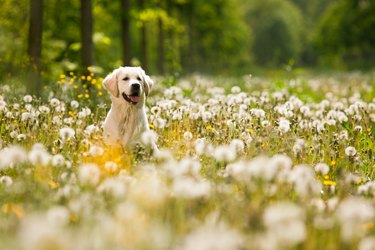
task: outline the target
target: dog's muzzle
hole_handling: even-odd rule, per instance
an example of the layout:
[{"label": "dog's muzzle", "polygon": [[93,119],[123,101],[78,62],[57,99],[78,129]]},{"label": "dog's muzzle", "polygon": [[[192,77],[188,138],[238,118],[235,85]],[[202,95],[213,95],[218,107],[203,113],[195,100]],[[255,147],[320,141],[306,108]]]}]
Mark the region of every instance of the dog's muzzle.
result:
[{"label": "dog's muzzle", "polygon": [[136,105],[140,100],[140,96],[138,95],[126,95],[123,91],[122,95],[125,101],[126,101],[134,105]]}]

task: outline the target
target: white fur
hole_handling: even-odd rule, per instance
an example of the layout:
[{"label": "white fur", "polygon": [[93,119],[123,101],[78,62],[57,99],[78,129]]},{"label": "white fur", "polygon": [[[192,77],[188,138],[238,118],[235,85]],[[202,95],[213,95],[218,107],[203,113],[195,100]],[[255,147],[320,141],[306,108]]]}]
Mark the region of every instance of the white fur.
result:
[{"label": "white fur", "polygon": [[[149,130],[149,126],[145,110],[145,99],[152,87],[153,83],[150,77],[146,75],[143,69],[139,67],[120,67],[106,77],[103,82],[105,87],[110,92],[112,103],[104,123],[104,133],[107,142],[111,144],[121,144],[126,147],[132,147],[139,142],[142,133]],[[130,85],[140,83],[141,87],[140,94],[140,101],[135,105],[128,102],[123,98],[122,93],[129,95],[130,94]],[[155,144],[151,146],[153,150],[157,150],[157,146]]]}]

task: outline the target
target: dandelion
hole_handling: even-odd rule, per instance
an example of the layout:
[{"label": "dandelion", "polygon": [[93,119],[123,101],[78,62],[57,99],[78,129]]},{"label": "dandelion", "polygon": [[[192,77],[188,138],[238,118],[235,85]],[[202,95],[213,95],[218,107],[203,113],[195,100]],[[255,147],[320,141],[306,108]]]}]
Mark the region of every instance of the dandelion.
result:
[{"label": "dandelion", "polygon": [[27,155],[26,151],[22,148],[18,146],[11,146],[5,148],[0,151],[0,160],[1,158],[0,165],[0,169],[11,168],[18,164],[21,164],[26,161],[27,157]]},{"label": "dandelion", "polygon": [[327,175],[329,172],[329,166],[327,164],[323,163],[319,163],[317,164],[316,164],[314,169],[315,169],[316,172],[322,175]]},{"label": "dandelion", "polygon": [[30,121],[31,123],[34,119],[34,118],[32,114],[28,112],[23,112],[25,113],[22,113],[21,117],[21,121],[26,122]]},{"label": "dandelion", "polygon": [[281,119],[279,122],[279,128],[278,126],[279,131],[283,133],[287,133],[290,129],[290,123],[289,121],[285,119]]},{"label": "dandelion", "polygon": [[74,100],[70,102],[70,106],[74,109],[77,109],[79,106],[79,102],[75,100]]},{"label": "dandelion", "polygon": [[186,141],[190,141],[193,137],[192,133],[188,131],[186,131],[183,136]]},{"label": "dandelion", "polygon": [[243,151],[245,147],[245,145],[243,141],[239,139],[234,139],[230,142],[230,146],[238,153]]},{"label": "dandelion", "polygon": [[60,137],[64,142],[74,138],[75,134],[75,132],[72,128],[68,127],[64,127],[66,128],[61,128],[59,132],[60,136]]},{"label": "dandelion", "polygon": [[6,187],[8,187],[12,185],[13,183],[13,181],[11,177],[9,176],[0,176],[0,185],[2,185]]},{"label": "dandelion", "polygon": [[158,138],[157,134],[154,131],[150,130],[148,131],[144,131],[146,132],[142,133],[141,137],[141,141],[143,144],[143,145],[147,146],[151,146],[156,143],[156,142]]},{"label": "dandelion", "polygon": [[357,153],[356,149],[354,147],[350,146],[345,149],[345,154],[349,157],[354,157]]},{"label": "dandelion", "polygon": [[50,105],[53,107],[56,107],[60,105],[60,101],[56,98],[52,98],[50,101]]},{"label": "dandelion", "polygon": [[231,93],[236,94],[241,92],[241,88],[238,86],[233,86],[231,89]]},{"label": "dandelion", "polygon": [[104,154],[104,149],[99,146],[93,145],[90,147],[89,154],[94,157],[100,156]]},{"label": "dandelion", "polygon": [[344,241],[351,241],[358,238],[362,236],[366,233],[366,229],[365,224],[374,219],[375,212],[371,202],[362,198],[354,197],[349,197],[342,201],[339,205],[336,212],[336,216],[341,226],[341,236]]},{"label": "dandelion", "polygon": [[50,108],[44,105],[43,105],[38,108],[41,113],[45,115],[49,114],[50,112]]},{"label": "dandelion", "polygon": [[65,159],[63,155],[59,154],[52,156],[51,162],[52,166],[57,167],[63,167],[65,164]]},{"label": "dandelion", "polygon": [[47,212],[47,217],[46,215],[47,220],[51,225],[62,226],[66,225],[69,223],[70,213],[68,209],[66,207],[62,206],[53,206],[55,207],[51,207]]},{"label": "dandelion", "polygon": [[110,161],[109,161],[105,163],[104,168],[107,171],[113,173],[117,171],[118,169],[118,164],[114,162]]},{"label": "dandelion", "polygon": [[213,156],[217,161],[222,162],[230,162],[235,160],[237,156],[236,150],[232,147],[228,145],[223,145],[216,147],[213,153]]},{"label": "dandelion", "polygon": [[295,245],[304,241],[306,237],[306,230],[304,222],[305,218],[304,211],[298,206],[292,203],[286,202],[281,202],[274,204],[267,208],[266,209],[263,215],[263,221],[267,229],[267,232],[277,241],[279,245],[286,247],[291,247]]},{"label": "dandelion", "polygon": [[184,250],[209,249],[221,250],[234,249],[241,249],[245,242],[244,236],[236,230],[232,229],[223,222],[218,222],[214,223],[206,222],[205,224],[194,229],[191,233],[187,235],[183,241],[181,249]]},{"label": "dandelion", "polygon": [[87,163],[81,165],[78,170],[78,177],[80,181],[82,184],[91,185],[95,185],[99,183],[101,173],[99,167],[95,164],[91,163]]},{"label": "dandelion", "polygon": [[49,153],[47,152],[42,144],[37,143],[35,144],[34,144],[31,151],[29,152],[28,157],[29,160],[33,165],[38,166],[36,165],[46,166],[48,165],[51,159],[51,157]]},{"label": "dandelion", "polygon": [[97,189],[99,193],[105,193],[111,195],[115,197],[123,197],[126,191],[126,187],[124,183],[121,179],[117,178],[109,178],[105,180],[98,186],[98,188]]},{"label": "dandelion", "polygon": [[33,99],[32,96],[28,95],[27,95],[23,97],[24,102],[29,103],[31,103]]}]

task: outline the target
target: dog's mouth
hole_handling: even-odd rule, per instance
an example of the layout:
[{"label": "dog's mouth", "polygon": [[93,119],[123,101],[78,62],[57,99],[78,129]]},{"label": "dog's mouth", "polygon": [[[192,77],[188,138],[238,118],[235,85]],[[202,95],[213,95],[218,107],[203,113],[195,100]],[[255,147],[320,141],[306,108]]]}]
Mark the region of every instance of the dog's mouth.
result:
[{"label": "dog's mouth", "polygon": [[135,104],[139,103],[140,99],[140,96],[138,95],[126,95],[123,91],[122,95],[125,100],[126,101],[134,105],[137,105]]}]

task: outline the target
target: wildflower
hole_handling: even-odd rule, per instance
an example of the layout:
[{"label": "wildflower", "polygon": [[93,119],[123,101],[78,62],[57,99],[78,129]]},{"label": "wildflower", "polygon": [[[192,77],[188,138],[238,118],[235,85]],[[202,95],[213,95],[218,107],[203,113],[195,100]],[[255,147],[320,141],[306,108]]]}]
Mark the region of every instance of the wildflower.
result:
[{"label": "wildflower", "polygon": [[100,175],[101,173],[99,168],[96,164],[90,163],[86,163],[88,164],[83,164],[79,167],[78,172],[78,176],[81,183],[88,185],[97,185],[100,180]]},{"label": "wildflower", "polygon": [[230,142],[230,146],[238,153],[238,152],[242,152],[244,149],[245,145],[243,141],[239,139],[234,139]]},{"label": "wildflower", "polygon": [[351,241],[357,239],[365,234],[367,230],[364,224],[374,219],[375,212],[371,202],[362,198],[354,197],[349,197],[342,201],[339,205],[336,212],[336,216],[341,226],[341,236],[344,241]]},{"label": "wildflower", "polygon": [[293,147],[293,151],[295,155],[297,155],[303,152],[306,146],[306,143],[304,139],[297,139]]},{"label": "wildflower", "polygon": [[231,93],[236,94],[241,92],[241,88],[238,86],[233,86],[231,89]]},{"label": "wildflower", "polygon": [[0,160],[1,158],[0,165],[0,169],[9,168],[7,167],[13,168],[16,164],[20,164],[26,161],[27,157],[27,155],[26,151],[22,148],[18,146],[12,146],[4,148],[0,152]]},{"label": "wildflower", "polygon": [[329,171],[329,166],[327,164],[323,163],[319,163],[315,165],[315,171],[320,174],[323,175],[327,175]]},{"label": "wildflower", "polygon": [[20,135],[17,135],[17,139],[18,141],[22,141],[26,139],[26,135],[22,134],[18,134]]},{"label": "wildflower", "polygon": [[156,133],[154,131],[150,130],[148,131],[146,131],[142,133],[141,137],[141,141],[144,145],[148,146],[152,146],[157,141],[158,137]]},{"label": "wildflower", "polygon": [[279,122],[279,127],[278,127],[280,132],[285,133],[289,131],[290,129],[290,123],[289,121],[285,119],[281,119]]},{"label": "wildflower", "polygon": [[125,184],[121,179],[117,178],[109,178],[105,180],[97,187],[98,192],[103,193],[105,193],[111,195],[115,197],[123,197],[126,191],[126,188]]},{"label": "wildflower", "polygon": [[117,171],[118,169],[118,164],[114,162],[110,161],[108,162],[106,162],[104,166],[104,169],[107,171],[112,173]]},{"label": "wildflower", "polygon": [[162,118],[156,118],[154,122],[154,126],[157,128],[163,129],[166,125],[166,120]]},{"label": "wildflower", "polygon": [[319,195],[322,187],[321,188],[321,183],[317,180],[315,178],[314,171],[309,166],[303,165],[298,165],[292,170],[289,177],[291,182],[293,183],[295,188],[296,192],[300,197],[305,198],[311,197]]},{"label": "wildflower", "polygon": [[27,121],[25,122],[30,121],[32,122],[34,119],[33,115],[32,114],[28,112],[24,112],[23,114],[22,112],[21,119],[23,121]]},{"label": "wildflower", "polygon": [[12,185],[13,183],[13,181],[11,177],[7,176],[0,176],[0,185],[2,185],[6,187],[8,187]]},{"label": "wildflower", "polygon": [[206,222],[205,224],[194,229],[191,233],[187,235],[183,241],[181,249],[184,250],[207,249],[223,250],[232,249],[241,249],[245,242],[244,236],[237,231],[228,227],[226,223],[220,222]]},{"label": "wildflower", "polygon": [[36,165],[47,166],[49,163],[51,159],[51,157],[49,153],[47,152],[42,144],[37,143],[33,145],[32,150],[29,152],[28,157],[29,161],[34,165]]},{"label": "wildflower", "polygon": [[60,155],[62,154],[56,154],[58,155],[54,155],[51,160],[52,166],[57,167],[61,167],[65,165],[65,160],[64,156]]},{"label": "wildflower", "polygon": [[59,226],[63,226],[69,223],[70,213],[68,209],[66,207],[62,206],[53,206],[47,211],[47,215],[46,217],[48,222],[52,224],[53,225]]},{"label": "wildflower", "polygon": [[103,155],[104,151],[104,149],[99,146],[93,145],[90,147],[89,154],[94,157],[95,157]]},{"label": "wildflower", "polygon": [[45,115],[49,114],[50,112],[50,111],[49,107],[48,107],[44,105],[43,105],[38,108],[41,113]]},{"label": "wildflower", "polygon": [[280,202],[267,207],[263,215],[263,221],[267,229],[267,233],[278,242],[278,245],[284,246],[284,248],[295,246],[295,245],[304,241],[306,237],[306,231],[304,222],[305,218],[304,211],[298,206],[292,203],[286,202]]},{"label": "wildflower", "polygon": [[186,131],[183,136],[186,141],[190,141],[193,137],[192,133],[188,131]]},{"label": "wildflower", "polygon": [[236,150],[232,147],[228,145],[223,145],[216,147],[213,153],[214,158],[218,161],[221,162],[230,162],[236,159],[237,155]]},{"label": "wildflower", "polygon": [[54,98],[53,97],[50,101],[50,105],[53,107],[56,107],[60,105],[60,101],[58,99]]},{"label": "wildflower", "polygon": [[63,140],[61,141],[66,141],[71,139],[74,138],[75,134],[75,132],[72,128],[68,127],[64,127],[66,128],[61,128],[59,132],[60,136],[60,138]]},{"label": "wildflower", "polygon": [[24,102],[28,103],[32,102],[33,98],[31,97],[33,96],[27,95],[23,97]]},{"label": "wildflower", "polygon": [[354,157],[357,153],[356,149],[354,147],[350,146],[345,149],[345,154],[349,157]]},{"label": "wildflower", "polygon": [[75,100],[74,100],[70,102],[70,106],[74,109],[77,109],[79,106],[79,102]]}]

